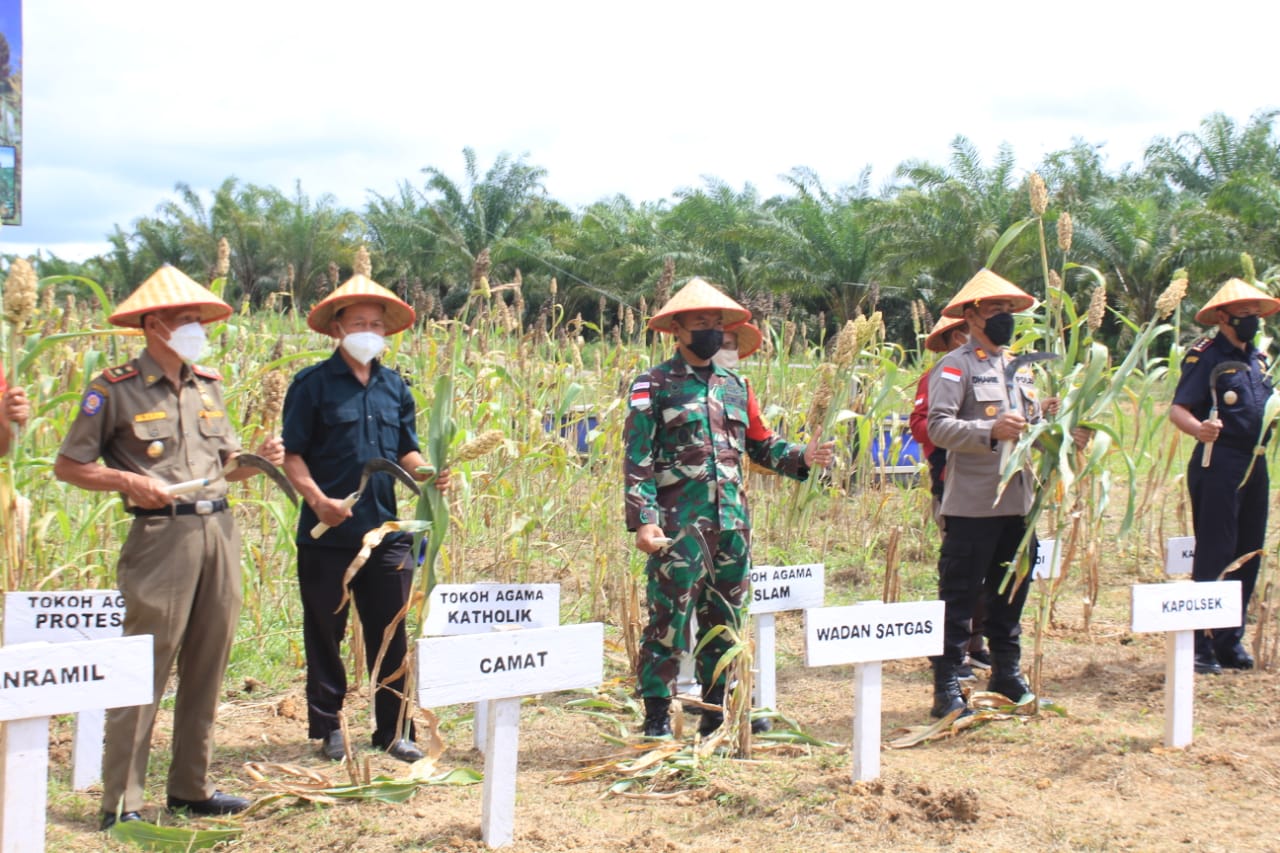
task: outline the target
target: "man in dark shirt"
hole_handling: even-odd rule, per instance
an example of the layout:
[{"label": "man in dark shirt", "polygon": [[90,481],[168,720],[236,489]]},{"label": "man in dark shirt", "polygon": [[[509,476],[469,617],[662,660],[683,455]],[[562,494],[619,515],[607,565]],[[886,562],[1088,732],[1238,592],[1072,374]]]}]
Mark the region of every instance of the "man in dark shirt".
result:
[{"label": "man in dark shirt", "polygon": [[[1196,540],[1192,579],[1213,582],[1236,558],[1263,548],[1266,533],[1269,482],[1266,459],[1254,451],[1267,440],[1262,434],[1263,413],[1272,390],[1264,355],[1252,344],[1261,326],[1260,318],[1280,311],[1280,301],[1239,279],[1230,279],[1196,315],[1197,323],[1218,326],[1217,336],[1202,338],[1187,351],[1169,414],[1177,429],[1198,440],[1188,465],[1187,479]],[[1254,661],[1243,645],[1244,619],[1258,574],[1259,556],[1254,556],[1225,578],[1242,582],[1241,624],[1238,628],[1214,629],[1212,638],[1203,630],[1195,631],[1195,672],[1220,675],[1223,667],[1246,670],[1254,667]],[[1226,368],[1209,387],[1216,366],[1233,361],[1248,365],[1248,370]],[[1217,397],[1216,419],[1210,417],[1214,391]],[[1213,447],[1208,465],[1203,462],[1209,444]]]},{"label": "man in dark shirt", "polygon": [[[346,629],[347,607],[338,608],[343,594],[342,577],[361,547],[364,534],[397,517],[394,480],[386,475],[372,476],[356,505],[347,509],[342,500],[357,489],[365,463],[381,456],[412,472],[426,463],[420,452],[415,425],[415,402],[402,376],[378,363],[387,336],[411,327],[415,317],[411,306],[359,273],[314,307],[308,318],[309,327],[341,341],[332,357],[297,374],[285,398],[283,422],[285,470],[304,500],[296,536],[306,658],[309,737],[322,740],[322,754],[336,761],[345,753],[339,718],[348,684],[339,647]],[[351,593],[360,614],[367,666],[373,670],[388,627],[399,618],[375,678],[373,745],[408,763],[421,758],[402,696],[405,686],[406,633],[402,616],[412,587],[411,537],[393,533],[377,547],[351,583]],[[313,538],[312,529],[319,521],[332,528]]]}]

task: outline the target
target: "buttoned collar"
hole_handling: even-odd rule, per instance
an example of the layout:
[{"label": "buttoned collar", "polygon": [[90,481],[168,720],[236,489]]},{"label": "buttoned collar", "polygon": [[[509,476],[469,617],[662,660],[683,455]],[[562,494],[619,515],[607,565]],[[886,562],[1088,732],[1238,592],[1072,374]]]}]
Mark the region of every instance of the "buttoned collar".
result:
[{"label": "buttoned collar", "polygon": [[[146,386],[150,387],[166,378],[164,370],[145,347],[136,360],[139,371]],[[189,365],[184,362],[180,367],[179,374],[179,384],[188,384],[194,381],[194,376]]]},{"label": "buttoned collar", "polygon": [[[327,370],[332,374],[340,376],[345,375],[359,382],[351,368],[342,355],[340,346],[333,353],[327,362]],[[381,370],[380,359],[375,358],[370,364],[370,384]]]},{"label": "buttoned collar", "polygon": [[1225,355],[1242,355],[1245,357],[1241,360],[1250,361],[1256,349],[1252,341],[1247,341],[1242,349],[1235,347],[1223,332],[1219,331],[1214,339],[1214,345],[1219,351]]}]

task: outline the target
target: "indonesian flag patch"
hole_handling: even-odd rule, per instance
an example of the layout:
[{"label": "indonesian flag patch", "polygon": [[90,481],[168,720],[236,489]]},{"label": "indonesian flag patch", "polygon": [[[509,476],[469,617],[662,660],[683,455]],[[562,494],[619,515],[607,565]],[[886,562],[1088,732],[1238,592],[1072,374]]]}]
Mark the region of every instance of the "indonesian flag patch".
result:
[{"label": "indonesian flag patch", "polygon": [[647,379],[638,379],[632,385],[629,397],[630,403],[630,407],[634,409],[645,410],[649,408],[651,404],[650,387],[650,381]]},{"label": "indonesian flag patch", "polygon": [[954,382],[960,382],[962,378],[962,371],[960,368],[952,366],[945,366],[941,368],[942,378]]}]

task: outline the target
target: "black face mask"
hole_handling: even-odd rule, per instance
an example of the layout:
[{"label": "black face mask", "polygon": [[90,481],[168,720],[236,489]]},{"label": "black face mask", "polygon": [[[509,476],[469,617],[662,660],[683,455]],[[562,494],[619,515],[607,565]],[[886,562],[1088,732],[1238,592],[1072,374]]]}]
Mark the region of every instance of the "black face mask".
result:
[{"label": "black face mask", "polygon": [[724,333],[722,329],[700,329],[690,331],[691,341],[687,346],[690,351],[700,359],[710,359],[722,346]]},{"label": "black face mask", "polygon": [[1255,315],[1241,317],[1233,317],[1229,320],[1229,324],[1233,329],[1237,337],[1241,342],[1246,343],[1250,342],[1258,333],[1260,326],[1260,318]]},{"label": "black face mask", "polygon": [[1011,341],[1014,328],[1014,317],[1012,313],[1002,312],[987,318],[983,332],[994,346],[1003,347]]}]

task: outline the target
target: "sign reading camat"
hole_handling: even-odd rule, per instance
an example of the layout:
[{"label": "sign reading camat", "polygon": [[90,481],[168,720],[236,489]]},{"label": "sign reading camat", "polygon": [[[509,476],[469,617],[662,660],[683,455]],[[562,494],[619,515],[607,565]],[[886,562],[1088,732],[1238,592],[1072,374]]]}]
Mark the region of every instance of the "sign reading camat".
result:
[{"label": "sign reading camat", "polygon": [[418,697],[420,706],[429,708],[453,704],[523,696],[596,685],[603,680],[603,625],[598,623],[585,624],[427,638],[419,641]]},{"label": "sign reading camat", "polygon": [[123,595],[116,591],[101,591],[91,590],[70,592],[10,592],[5,594],[5,609],[3,631],[3,640],[6,645],[28,642],[61,642],[118,637],[122,634],[125,611]]},{"label": "sign reading camat", "polygon": [[438,584],[432,591],[424,633],[431,635],[450,635],[489,632],[496,627],[513,627],[526,628],[555,626],[559,621],[560,593],[559,584],[514,584],[478,583],[474,584]]},{"label": "sign reading camat", "polygon": [[824,604],[824,564],[804,564],[783,566],[755,566],[750,573],[751,589],[749,609],[750,614],[769,613],[820,607]]},{"label": "sign reading camat", "polygon": [[815,666],[876,661],[936,655],[942,652],[944,603],[940,601],[884,604],[876,602],[849,606],[811,609],[805,611],[806,666]]}]

